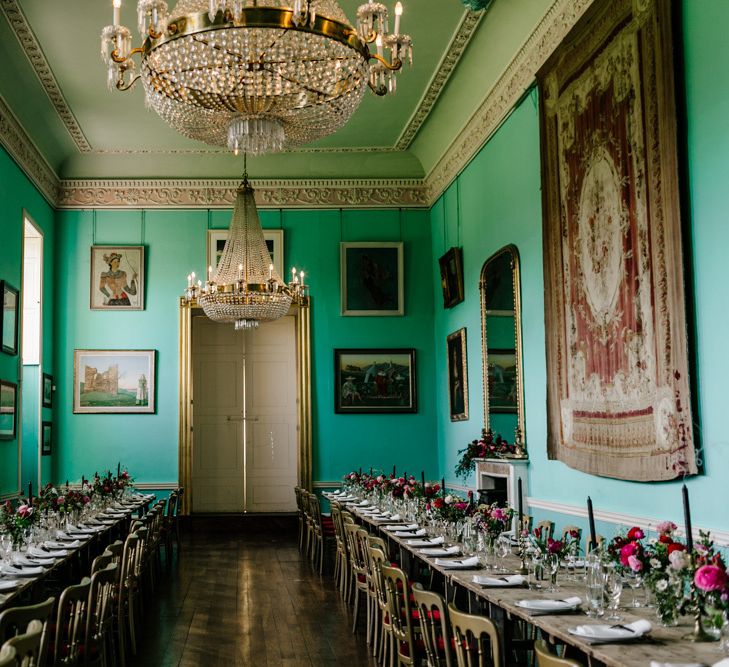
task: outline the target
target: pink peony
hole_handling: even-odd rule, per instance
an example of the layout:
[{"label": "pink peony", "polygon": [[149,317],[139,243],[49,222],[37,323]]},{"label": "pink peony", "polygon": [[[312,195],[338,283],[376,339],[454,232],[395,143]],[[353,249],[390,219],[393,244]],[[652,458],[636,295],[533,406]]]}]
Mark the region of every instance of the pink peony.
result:
[{"label": "pink peony", "polygon": [[548,552],[551,554],[558,554],[562,551],[563,547],[562,541],[549,539],[548,544]]},{"label": "pink peony", "polygon": [[497,507],[492,510],[492,517],[497,520],[502,521],[506,520],[506,515],[504,510],[501,508]]},{"label": "pink peony", "polygon": [[645,537],[645,534],[640,527],[632,527],[627,534],[627,538],[630,540],[637,540],[641,539]]},{"label": "pink peony", "polygon": [[671,568],[675,570],[681,570],[689,565],[689,561],[688,556],[686,552],[681,550],[677,550],[670,553],[668,557],[670,564]]},{"label": "pink peony", "polygon": [[694,582],[697,587],[703,591],[709,592],[725,588],[727,581],[727,577],[726,573],[722,568],[712,565],[705,565],[697,569],[694,578]]},{"label": "pink peony", "polygon": [[643,565],[639,559],[635,555],[630,555],[627,560],[627,563],[631,570],[635,572],[639,572],[643,570]]},{"label": "pink peony", "polygon": [[629,566],[629,558],[635,555],[638,551],[638,545],[634,542],[630,542],[622,547],[620,553],[620,561],[623,566]]},{"label": "pink peony", "polygon": [[18,515],[22,517],[22,518],[26,518],[32,514],[33,508],[27,504],[23,504],[18,507],[17,511]]},{"label": "pink peony", "polygon": [[658,523],[656,527],[656,531],[660,534],[670,534],[677,529],[677,525],[670,521],[663,521]]},{"label": "pink peony", "polygon": [[57,498],[57,504],[60,505],[64,504],[65,500],[65,496],[62,496],[62,495]]}]

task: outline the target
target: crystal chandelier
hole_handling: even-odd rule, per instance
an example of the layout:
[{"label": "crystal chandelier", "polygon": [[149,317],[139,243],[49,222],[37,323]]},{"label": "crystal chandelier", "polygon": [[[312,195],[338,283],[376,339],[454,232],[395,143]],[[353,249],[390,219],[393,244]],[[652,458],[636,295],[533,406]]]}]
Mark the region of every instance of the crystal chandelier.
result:
[{"label": "crystal chandelier", "polygon": [[298,273],[292,268],[292,280],[286,285],[273,265],[261,228],[253,190],[244,174],[243,182],[238,190],[231,224],[222,255],[216,268],[208,267],[208,278],[204,285],[199,279],[196,283],[194,272],[188,275],[188,283],[184,298],[188,304],[198,303],[210,319],[221,322],[234,324],[236,330],[257,328],[260,322],[269,322],[280,318],[287,314],[292,302],[303,304],[308,302],[307,294],[308,288],[304,283],[304,271]]},{"label": "crystal chandelier", "polygon": [[[379,96],[396,91],[396,75],[405,59],[412,63],[412,39],[400,33],[401,3],[395,5],[394,31],[389,31],[388,9],[384,4],[371,0],[358,8],[356,29],[351,25],[336,0],[180,0],[171,13],[165,0],[138,0],[138,28],[144,41],[142,47],[132,48],[131,31],[120,24],[121,0],[113,0],[113,24],[102,30],[101,53],[108,70],[108,86],[126,91],[141,77],[147,104],[170,126],[187,137],[254,155],[279,151],[328,136],[344,125],[361,102],[366,83]],[[137,53],[142,58],[138,73],[133,56]]]}]

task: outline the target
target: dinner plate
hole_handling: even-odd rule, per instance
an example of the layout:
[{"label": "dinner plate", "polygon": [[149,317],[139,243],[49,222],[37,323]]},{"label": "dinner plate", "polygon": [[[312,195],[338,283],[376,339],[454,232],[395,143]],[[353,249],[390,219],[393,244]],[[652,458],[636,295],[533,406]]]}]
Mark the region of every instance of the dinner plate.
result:
[{"label": "dinner plate", "polygon": [[5,564],[0,564],[0,571],[7,576],[22,578],[36,577],[44,573],[44,568],[37,566],[31,566],[17,567],[9,566]]},{"label": "dinner plate", "polygon": [[446,556],[454,556],[460,554],[460,546],[443,547],[442,549],[441,547],[426,548],[420,549],[417,552],[423,555],[431,557]]},{"label": "dinner plate", "polygon": [[436,558],[434,562],[437,566],[449,569],[474,569],[479,567],[479,561],[478,557],[474,556],[473,557],[458,559],[446,559]]},{"label": "dinner plate", "polygon": [[406,544],[410,546],[417,547],[430,547],[444,544],[444,537],[433,537],[435,538],[419,539],[410,539],[406,540]]},{"label": "dinner plate", "polygon": [[648,633],[652,628],[651,623],[643,618],[632,623],[626,624],[586,624],[568,628],[568,631],[571,635],[576,636],[590,643],[606,643],[632,641],[638,639]]},{"label": "dinner plate", "polygon": [[483,586],[494,587],[515,587],[522,586],[526,583],[526,579],[521,575],[505,575],[501,577],[497,576],[474,575],[473,582]]},{"label": "dinner plate", "polygon": [[17,580],[13,579],[0,579],[0,591],[4,592],[11,591],[18,587],[21,582]]},{"label": "dinner plate", "polygon": [[577,597],[573,597],[562,600],[546,599],[524,599],[516,602],[516,606],[520,607],[527,610],[533,614],[550,614],[571,612],[577,609],[581,603],[581,598]]}]

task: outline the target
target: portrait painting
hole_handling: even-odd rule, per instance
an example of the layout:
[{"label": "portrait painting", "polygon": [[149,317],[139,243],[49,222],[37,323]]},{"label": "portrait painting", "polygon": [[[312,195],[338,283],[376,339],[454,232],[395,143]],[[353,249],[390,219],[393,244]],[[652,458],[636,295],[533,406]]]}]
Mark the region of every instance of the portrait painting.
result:
[{"label": "portrait painting", "polygon": [[17,385],[11,381],[0,380],[0,440],[13,440],[16,438],[17,408]]},{"label": "portrait painting", "polygon": [[444,308],[450,308],[464,300],[463,270],[462,261],[462,249],[459,247],[451,247],[443,256],[439,258],[439,263],[444,304]]},{"label": "portrait painting", "polygon": [[394,348],[392,349],[335,349],[334,354],[335,376],[335,412],[345,414],[390,413],[417,413],[415,365],[415,350],[410,348]]},{"label": "portrait painting", "polygon": [[517,413],[517,382],[516,353],[514,349],[488,349],[488,386],[489,412],[500,413]]},{"label": "portrait painting", "polygon": [[51,408],[52,406],[54,388],[53,383],[53,378],[50,374],[43,373],[42,378],[42,385],[41,389],[42,395],[42,407]]},{"label": "portrait painting", "polygon": [[449,395],[450,417],[451,421],[464,421],[468,419],[468,383],[466,337],[466,329],[463,328],[447,336],[448,391]]},{"label": "portrait painting", "polygon": [[144,310],[144,246],[97,246],[91,246],[91,264],[90,309],[95,310]]},{"label": "portrait painting", "polygon": [[[263,229],[264,239],[274,267],[279,276],[285,281],[290,277],[284,273],[284,230],[280,229]],[[208,230],[207,249],[207,267],[212,267],[212,274],[214,275],[223,252],[228,235],[228,229],[217,229],[213,230]]]},{"label": "portrait painting", "polygon": [[18,324],[19,292],[5,281],[0,281],[0,292],[2,295],[3,306],[0,315],[1,348],[3,353],[13,355],[17,354],[18,348]]},{"label": "portrait painting", "polygon": [[403,242],[342,242],[341,247],[341,314],[347,316],[400,316],[404,314],[403,248]]},{"label": "portrait painting", "polygon": [[616,0],[594,4],[538,73],[540,103],[547,370],[548,456],[586,473],[636,481],[671,480],[698,472],[689,364],[680,192],[674,70],[673,18],[670,3],[663,0]]},{"label": "portrait painting", "polygon": [[48,421],[42,421],[41,438],[41,452],[42,456],[47,456],[52,454],[52,435],[53,431],[52,426],[52,422]]},{"label": "portrait painting", "polygon": [[73,413],[155,413],[155,358],[156,354],[154,350],[84,350],[76,349],[74,353],[74,380]]}]

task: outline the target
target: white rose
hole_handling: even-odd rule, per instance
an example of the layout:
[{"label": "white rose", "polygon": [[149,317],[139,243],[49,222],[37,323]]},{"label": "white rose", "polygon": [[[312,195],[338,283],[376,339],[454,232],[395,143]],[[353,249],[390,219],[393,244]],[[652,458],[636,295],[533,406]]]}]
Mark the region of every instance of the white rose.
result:
[{"label": "white rose", "polygon": [[449,495],[446,496],[444,500],[446,504],[452,504],[453,502],[453,496],[449,494]]},{"label": "white rose", "polygon": [[660,592],[664,592],[668,587],[668,582],[664,579],[660,579],[656,584],[656,589]]},{"label": "white rose", "polygon": [[652,537],[648,539],[648,543],[649,545],[653,545],[657,544],[658,540],[656,539],[658,538]]},{"label": "white rose", "polygon": [[688,561],[686,552],[677,550],[672,552],[669,556],[669,561],[672,568],[676,570],[680,570],[688,566]]},{"label": "white rose", "polygon": [[662,566],[661,565],[660,561],[654,558],[653,558],[649,560],[651,567],[654,569],[658,569]]}]

